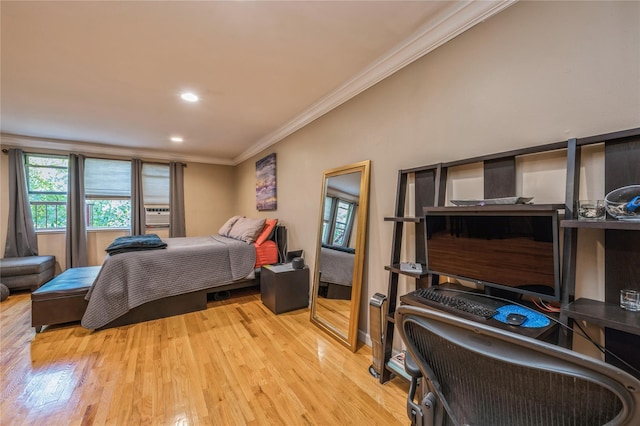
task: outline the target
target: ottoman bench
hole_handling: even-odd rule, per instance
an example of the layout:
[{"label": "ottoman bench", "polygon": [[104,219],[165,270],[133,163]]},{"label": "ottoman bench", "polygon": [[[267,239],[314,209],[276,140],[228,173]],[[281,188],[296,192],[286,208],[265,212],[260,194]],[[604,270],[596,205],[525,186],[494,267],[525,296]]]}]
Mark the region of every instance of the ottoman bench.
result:
[{"label": "ottoman bench", "polygon": [[35,291],[31,294],[32,308],[32,326],[36,328],[38,334],[44,325],[52,325],[81,320],[88,303],[84,298],[99,273],[101,266],[93,266],[68,269]]},{"label": "ottoman bench", "polygon": [[35,290],[55,276],[55,257],[50,255],[43,256],[31,256],[8,258],[0,259],[0,275],[2,278],[2,283],[10,289],[26,289]]}]

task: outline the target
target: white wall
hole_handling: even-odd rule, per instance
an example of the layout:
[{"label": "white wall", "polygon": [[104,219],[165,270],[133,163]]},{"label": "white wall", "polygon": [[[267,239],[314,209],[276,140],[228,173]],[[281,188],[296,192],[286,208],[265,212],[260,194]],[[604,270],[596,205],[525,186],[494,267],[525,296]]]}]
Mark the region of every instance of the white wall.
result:
[{"label": "white wall", "polygon": [[[393,215],[398,170],[503,151],[636,127],[640,126],[640,2],[519,2],[498,15],[475,27],[239,166],[237,172],[238,197],[236,210],[240,214],[255,216],[255,161],[272,152],[277,152],[278,217],[289,227],[289,247],[304,249],[307,261],[313,269],[320,203],[321,180],[323,170],[367,159],[372,160],[371,190],[367,257],[364,288],[362,292],[360,330],[368,332],[368,301],[375,292],[387,293],[388,274],[384,269],[390,258],[392,226],[382,218]],[[535,158],[519,163],[518,188],[522,195],[534,196],[537,202],[564,202],[564,159],[550,157],[547,162]],[[451,185],[467,197],[481,197],[481,167],[459,170],[458,180]],[[601,169],[597,153],[586,162],[595,164],[597,173],[587,177],[590,197],[602,197]],[[596,282],[588,272],[589,280],[580,283],[579,291],[600,293],[597,269]]]}]

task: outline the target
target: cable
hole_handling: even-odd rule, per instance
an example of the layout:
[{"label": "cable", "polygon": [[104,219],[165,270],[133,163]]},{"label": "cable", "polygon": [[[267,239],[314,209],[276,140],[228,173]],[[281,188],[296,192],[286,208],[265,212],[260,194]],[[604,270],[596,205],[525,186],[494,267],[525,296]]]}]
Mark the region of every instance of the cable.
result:
[{"label": "cable", "polygon": [[589,341],[604,354],[607,354],[613,357],[621,363],[631,370],[635,372],[636,375],[640,376],[640,371],[611,351],[604,347],[598,343],[586,333],[578,321],[574,321],[574,323],[580,330],[582,334],[578,333],[577,335],[584,338]]},{"label": "cable", "polygon": [[558,314],[561,310],[562,309],[558,306],[554,306],[546,302],[541,299],[537,299],[540,303],[542,305],[552,312],[558,312]]},{"label": "cable", "polygon": [[545,302],[540,299],[538,299],[532,298],[531,300],[534,305],[539,309],[542,311],[550,313],[558,313],[560,312],[560,308],[554,307],[545,303]]},{"label": "cable", "polygon": [[[587,334],[577,321],[574,322],[581,332],[578,332],[555,318],[542,312],[538,313],[558,324],[565,329],[578,336],[581,337],[591,343],[604,354],[608,354],[612,356],[631,370],[640,378],[640,371],[614,353],[609,350],[598,343]],[[431,287],[435,290],[451,291],[461,293],[468,294],[476,296],[480,296],[502,301],[522,307],[526,309],[531,309],[531,308],[523,304],[504,298],[483,293],[478,293],[470,291],[449,288],[443,289],[439,289],[436,287]]]}]

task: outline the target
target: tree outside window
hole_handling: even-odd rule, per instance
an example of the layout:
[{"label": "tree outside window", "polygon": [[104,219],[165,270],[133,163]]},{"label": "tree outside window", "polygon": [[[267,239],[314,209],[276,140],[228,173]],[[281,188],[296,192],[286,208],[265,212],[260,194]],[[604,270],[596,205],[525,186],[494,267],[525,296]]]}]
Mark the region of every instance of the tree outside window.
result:
[{"label": "tree outside window", "polygon": [[27,177],[28,195],[35,229],[58,229],[66,227],[67,213],[68,161],[67,157],[25,154],[25,169]]}]

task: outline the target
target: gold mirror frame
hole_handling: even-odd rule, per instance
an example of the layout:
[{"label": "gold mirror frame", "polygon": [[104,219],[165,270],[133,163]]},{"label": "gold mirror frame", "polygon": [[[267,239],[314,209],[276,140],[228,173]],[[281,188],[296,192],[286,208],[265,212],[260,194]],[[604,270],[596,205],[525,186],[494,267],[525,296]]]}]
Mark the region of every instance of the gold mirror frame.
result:
[{"label": "gold mirror frame", "polygon": [[[362,285],[367,233],[369,197],[370,160],[360,162],[325,171],[323,177],[323,188],[321,194],[320,211],[318,225],[318,232],[311,307],[311,322],[319,327],[352,351],[355,352],[357,348],[358,328],[361,301],[360,301]],[[324,211],[329,179],[352,173],[360,173],[359,199],[357,210],[357,224],[355,240],[355,251],[348,323],[348,327],[345,333],[336,322],[333,322],[328,318],[318,314],[320,283],[320,266],[323,230]]]}]

